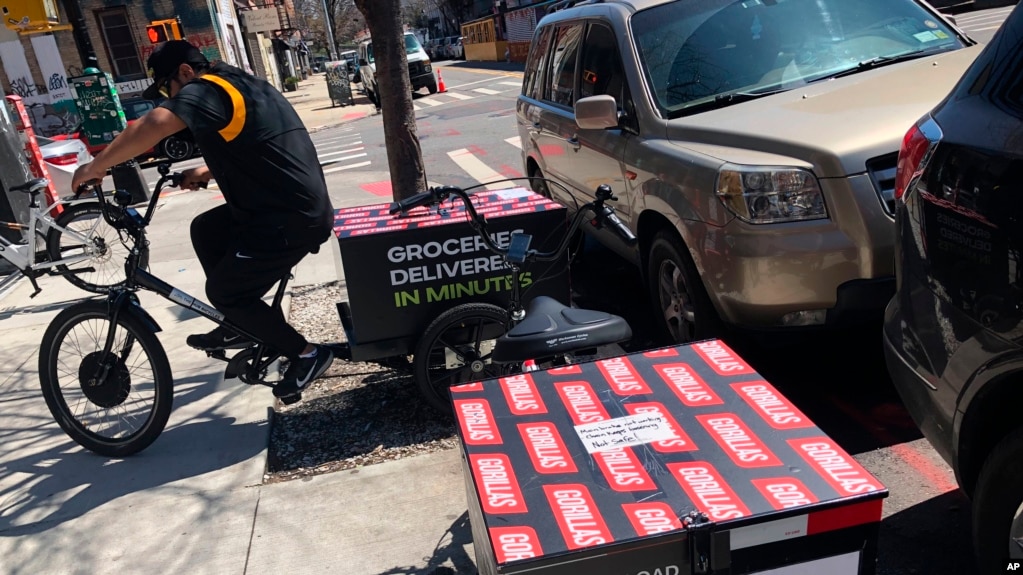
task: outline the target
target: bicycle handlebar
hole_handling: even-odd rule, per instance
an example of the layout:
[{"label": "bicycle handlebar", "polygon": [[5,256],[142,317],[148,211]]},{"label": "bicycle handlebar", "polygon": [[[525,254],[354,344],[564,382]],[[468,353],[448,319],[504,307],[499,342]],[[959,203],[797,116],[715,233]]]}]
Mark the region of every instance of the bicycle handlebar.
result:
[{"label": "bicycle handlebar", "polygon": [[[579,207],[568,230],[557,248],[551,252],[527,251],[526,260],[552,261],[560,258],[567,248],[573,235],[580,226],[583,219],[591,211],[595,217],[590,223],[598,230],[608,224],[627,245],[634,246],[638,240],[632,232],[617,216],[613,207],[604,203],[608,200],[617,201],[609,185],[603,184],[597,188],[594,200]],[[497,246],[486,231],[486,219],[477,213],[468,193],[459,187],[446,185],[431,188],[427,191],[393,203],[389,210],[389,214],[405,213],[416,207],[441,204],[453,196],[459,198],[464,205],[472,226],[489,250],[501,256],[507,256],[509,250]]]}]

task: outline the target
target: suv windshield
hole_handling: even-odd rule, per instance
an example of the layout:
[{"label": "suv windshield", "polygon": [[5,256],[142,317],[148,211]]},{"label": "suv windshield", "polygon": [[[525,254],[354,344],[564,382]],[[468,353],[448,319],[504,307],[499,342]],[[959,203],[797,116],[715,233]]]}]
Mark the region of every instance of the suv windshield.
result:
[{"label": "suv windshield", "polygon": [[[644,74],[662,114],[672,118],[694,110],[740,102],[758,94],[796,88],[812,81],[904,60],[903,55],[920,56],[964,47],[954,30],[911,0],[694,0],[664,4],[638,13],[630,20]],[[726,95],[741,92],[741,99]]]}]

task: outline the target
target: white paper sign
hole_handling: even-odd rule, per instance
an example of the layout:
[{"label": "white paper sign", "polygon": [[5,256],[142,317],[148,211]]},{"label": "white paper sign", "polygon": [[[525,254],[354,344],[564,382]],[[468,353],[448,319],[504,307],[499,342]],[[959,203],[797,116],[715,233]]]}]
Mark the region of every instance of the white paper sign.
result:
[{"label": "white paper sign", "polygon": [[279,16],[276,7],[272,8],[254,9],[243,12],[247,33],[269,32],[279,30],[281,27]]},{"label": "white paper sign", "polygon": [[576,432],[589,453],[597,452],[677,438],[670,425],[664,417],[659,414],[643,413],[575,426]]}]

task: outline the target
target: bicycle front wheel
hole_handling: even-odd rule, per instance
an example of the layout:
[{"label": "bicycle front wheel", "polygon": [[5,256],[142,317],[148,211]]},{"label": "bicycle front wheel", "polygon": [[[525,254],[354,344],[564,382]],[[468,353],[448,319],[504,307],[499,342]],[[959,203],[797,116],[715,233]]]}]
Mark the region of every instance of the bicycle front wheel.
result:
[{"label": "bicycle front wheel", "polygon": [[[113,288],[123,287],[125,280],[125,263],[130,250],[121,241],[117,231],[103,217],[103,208],[97,201],[69,205],[55,220],[56,227],[51,228],[47,240],[47,252],[52,262],[68,261],[53,268],[62,274],[72,284],[84,290],[95,293],[104,293]],[[140,251],[139,267],[145,269],[148,265],[148,249],[143,234],[138,247]]]},{"label": "bicycle front wheel", "polygon": [[122,457],[136,453],[147,447],[160,435],[168,420],[173,400],[172,375],[165,351],[152,330],[127,312],[119,314],[110,353],[103,352],[110,325],[108,302],[91,300],[78,303],[61,312],[49,325],[44,335],[39,356],[40,384],[49,410],[64,432],[80,445],[100,455]]},{"label": "bicycle front wheel", "polygon": [[449,394],[449,387],[508,374],[513,367],[492,363],[491,356],[496,339],[508,331],[509,316],[506,310],[493,304],[470,303],[456,306],[439,315],[427,328],[416,347],[413,359],[413,367],[416,382],[426,401],[436,409],[449,414],[453,412]]}]

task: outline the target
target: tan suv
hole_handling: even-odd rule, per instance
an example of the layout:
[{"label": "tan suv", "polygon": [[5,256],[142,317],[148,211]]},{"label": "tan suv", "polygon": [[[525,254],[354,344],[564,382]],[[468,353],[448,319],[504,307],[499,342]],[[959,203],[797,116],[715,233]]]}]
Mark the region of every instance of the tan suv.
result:
[{"label": "tan suv", "polygon": [[598,185],[608,183],[619,197],[616,208],[641,241],[631,250],[606,230],[588,230],[639,266],[664,329],[678,342],[716,334],[723,322],[748,328],[784,328],[843,324],[882,311],[893,292],[893,182],[900,140],[910,126],[948,92],[979,51],[973,42],[927,5],[912,0],[607,0],[600,2],[576,2],[543,18],[534,33],[516,116],[526,172],[565,184],[570,192],[535,181],[533,187],[570,207],[591,197]]}]

